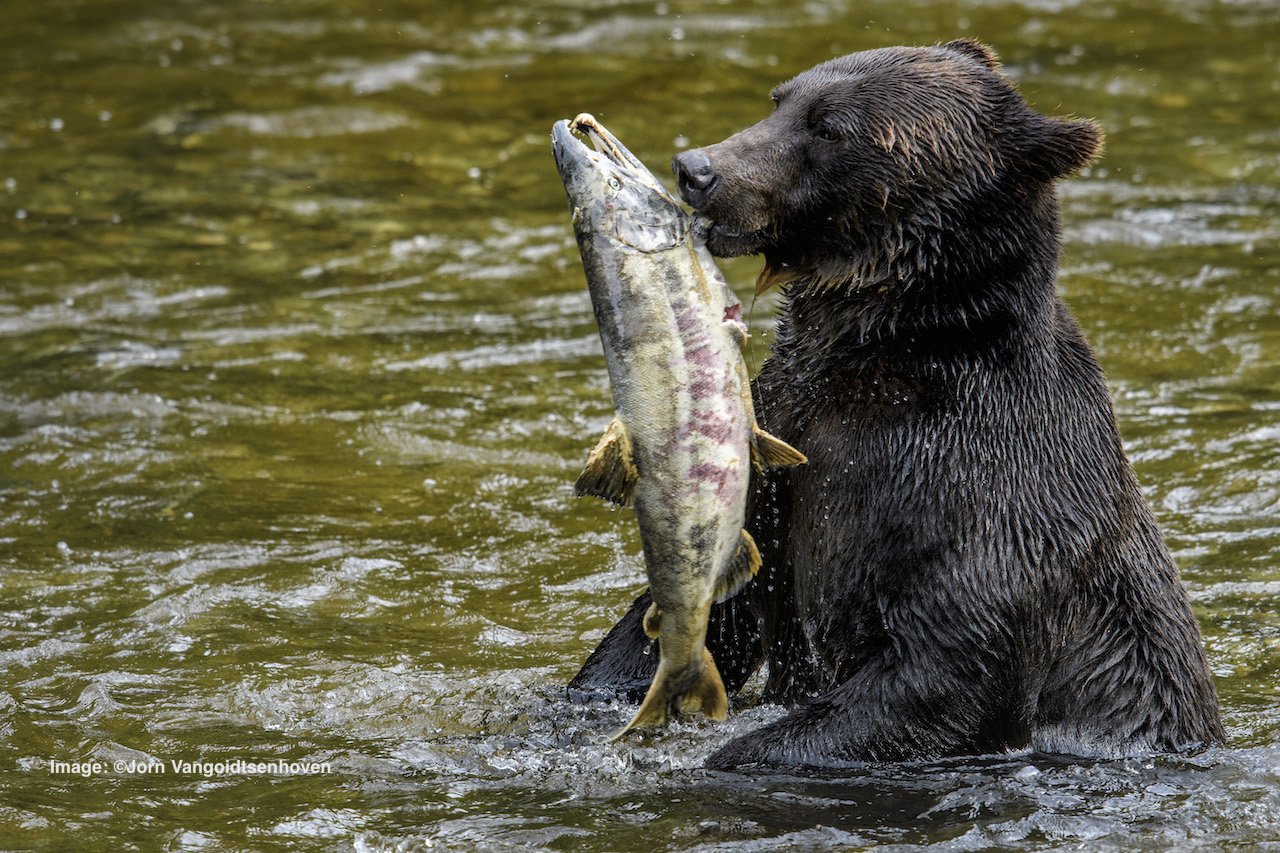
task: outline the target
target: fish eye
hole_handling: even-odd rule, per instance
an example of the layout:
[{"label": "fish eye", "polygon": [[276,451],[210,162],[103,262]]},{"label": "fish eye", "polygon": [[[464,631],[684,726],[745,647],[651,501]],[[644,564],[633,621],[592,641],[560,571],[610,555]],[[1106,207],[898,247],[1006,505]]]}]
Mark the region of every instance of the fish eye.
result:
[{"label": "fish eye", "polygon": [[608,184],[612,189],[616,190],[621,189],[621,182],[615,177],[610,177],[608,180]]}]

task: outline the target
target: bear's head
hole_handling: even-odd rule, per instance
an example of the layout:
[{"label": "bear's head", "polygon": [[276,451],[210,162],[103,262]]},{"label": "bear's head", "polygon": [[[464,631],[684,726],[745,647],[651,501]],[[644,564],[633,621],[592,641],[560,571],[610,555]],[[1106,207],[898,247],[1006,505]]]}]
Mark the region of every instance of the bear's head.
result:
[{"label": "bear's head", "polygon": [[[1031,109],[1000,70],[995,53],[975,41],[961,40],[935,47],[874,49],[825,62],[776,87],[772,95],[777,108],[767,118],[719,143],[681,153],[672,161],[680,191],[694,209],[713,223],[708,240],[710,250],[721,257],[764,252],[766,263],[759,286],[801,277],[830,286],[858,287],[907,280],[977,278],[1016,259],[1007,256],[1047,249],[1056,260],[1057,218],[1052,183],[1057,178],[1090,164],[1101,149],[1102,133],[1092,121],[1047,117]],[[1024,244],[1043,242],[1025,220],[1044,216],[1035,228],[1048,232],[1049,247]]]}]

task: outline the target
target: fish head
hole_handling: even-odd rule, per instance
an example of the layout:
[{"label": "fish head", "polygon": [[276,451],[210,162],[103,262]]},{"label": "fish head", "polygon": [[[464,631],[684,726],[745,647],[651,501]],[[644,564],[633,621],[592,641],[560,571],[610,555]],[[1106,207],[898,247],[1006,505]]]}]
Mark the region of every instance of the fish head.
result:
[{"label": "fish head", "polygon": [[[556,122],[552,132],[553,154],[572,209],[574,225],[580,239],[606,240],[622,249],[651,253],[672,249],[684,243],[689,233],[690,216],[648,168],[592,116],[584,113],[573,120]],[[577,134],[590,140],[593,147],[588,147]]]}]

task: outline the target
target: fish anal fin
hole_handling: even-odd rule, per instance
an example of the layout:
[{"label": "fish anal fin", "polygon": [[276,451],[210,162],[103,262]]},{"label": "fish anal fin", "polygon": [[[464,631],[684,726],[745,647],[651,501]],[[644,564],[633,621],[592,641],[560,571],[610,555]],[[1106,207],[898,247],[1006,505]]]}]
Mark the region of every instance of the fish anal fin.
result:
[{"label": "fish anal fin", "polygon": [[630,503],[639,474],[633,459],[631,442],[625,426],[615,417],[588,458],[586,465],[575,486],[577,496],[590,495],[600,497],[624,506]]},{"label": "fish anal fin", "polygon": [[717,604],[733,596],[757,574],[762,564],[762,559],[753,537],[743,528],[740,535],[735,552],[718,580],[713,595]]},{"label": "fish anal fin", "polygon": [[784,441],[759,428],[759,426],[753,426],[750,444],[752,462],[757,471],[762,473],[770,468],[787,467],[806,463],[808,459],[804,454]]}]

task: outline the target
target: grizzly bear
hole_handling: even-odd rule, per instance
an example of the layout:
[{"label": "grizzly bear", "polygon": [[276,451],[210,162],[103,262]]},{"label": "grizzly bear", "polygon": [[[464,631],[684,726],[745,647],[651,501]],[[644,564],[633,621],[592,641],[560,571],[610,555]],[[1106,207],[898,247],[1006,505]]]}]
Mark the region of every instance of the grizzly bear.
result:
[{"label": "grizzly bear", "polygon": [[[1102,136],[1092,121],[1046,117],[1027,106],[983,44],[962,39],[935,47],[874,49],[822,63],[774,89],[772,115],[720,143],[678,154],[673,163],[682,196],[710,225],[708,245],[717,256],[763,254],[760,288],[783,285],[783,309],[771,355],[753,387],[760,425],[808,455],[809,464],[758,477],[747,517],[765,566],[746,589],[714,609],[707,642],[731,694],[767,665],[764,699],[792,707],[787,716],[726,744],[708,760],[711,767],[824,766],[1021,750],[1105,757],[1200,748],[1224,740],[1216,698],[1197,626],[1175,567],[1121,445],[1103,372],[1055,287],[1061,233],[1054,181],[1093,162]],[[570,688],[643,694],[658,660],[640,623],[649,599],[643,595],[589,658]]]}]

